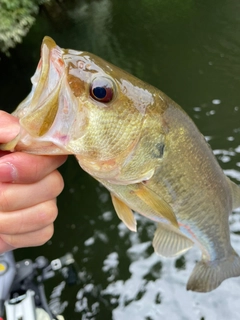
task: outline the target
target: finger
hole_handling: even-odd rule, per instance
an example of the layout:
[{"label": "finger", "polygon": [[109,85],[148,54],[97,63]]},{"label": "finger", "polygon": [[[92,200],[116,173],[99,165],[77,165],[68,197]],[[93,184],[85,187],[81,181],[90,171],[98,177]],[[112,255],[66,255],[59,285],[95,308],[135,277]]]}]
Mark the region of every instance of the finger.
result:
[{"label": "finger", "polygon": [[0,211],[4,212],[8,212],[15,211],[31,207],[36,205],[42,202],[45,202],[49,200],[57,197],[61,192],[63,188],[64,184],[62,177],[59,172],[56,170],[41,180],[35,183],[31,184],[14,184],[4,183],[0,184]]},{"label": "finger", "polygon": [[15,117],[7,113],[2,110],[0,110],[0,143],[6,143],[10,141],[16,137],[20,130],[19,120]]},{"label": "finger", "polygon": [[46,177],[49,173],[53,171],[60,166],[67,160],[67,156],[44,156],[34,155],[18,152],[13,153],[1,157],[0,162],[0,182],[28,183],[36,182]]},{"label": "finger", "polygon": [[52,199],[43,203],[41,203],[33,207],[21,210],[10,212],[0,212],[0,234],[13,235],[22,234],[39,230],[54,222],[56,218],[58,213],[58,209],[56,203],[56,199]]},{"label": "finger", "polygon": [[44,228],[36,231],[23,234],[11,235],[0,235],[1,240],[7,244],[10,248],[18,248],[23,247],[38,246],[42,245],[48,241],[53,235],[54,231],[54,227],[52,223]]}]

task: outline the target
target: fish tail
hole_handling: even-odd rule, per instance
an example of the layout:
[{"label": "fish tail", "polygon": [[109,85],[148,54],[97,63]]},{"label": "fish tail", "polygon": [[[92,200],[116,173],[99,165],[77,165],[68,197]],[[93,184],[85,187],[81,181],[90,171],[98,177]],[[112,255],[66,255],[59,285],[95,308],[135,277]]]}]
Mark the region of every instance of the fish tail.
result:
[{"label": "fish tail", "polygon": [[190,290],[200,292],[208,292],[213,290],[216,288],[227,278],[240,276],[240,258],[233,249],[232,254],[227,257],[227,258],[223,260],[207,261],[201,261],[197,263],[188,281],[187,286],[187,290]]}]

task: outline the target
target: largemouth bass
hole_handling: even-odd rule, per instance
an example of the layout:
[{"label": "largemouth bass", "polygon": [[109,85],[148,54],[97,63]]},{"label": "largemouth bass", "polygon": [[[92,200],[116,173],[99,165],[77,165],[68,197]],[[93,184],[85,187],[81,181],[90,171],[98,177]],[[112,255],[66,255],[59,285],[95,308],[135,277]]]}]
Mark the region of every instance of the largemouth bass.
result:
[{"label": "largemouth bass", "polygon": [[45,37],[42,44],[40,61],[32,80],[32,90],[26,99],[21,103],[13,114],[20,119],[21,131],[13,141],[1,146],[2,150],[20,151],[43,155],[74,154],[82,168],[100,182],[110,191],[114,207],[119,217],[131,231],[136,231],[136,224],[133,211],[137,212],[157,223],[157,228],[153,240],[153,246],[157,254],[166,257],[173,257],[184,253],[195,244],[202,250],[202,260],[197,263],[187,284],[187,289],[200,292],[210,291],[218,287],[224,279],[240,276],[240,258],[231,246],[228,217],[232,210],[240,206],[240,188],[226,177],[216,160],[211,149],[193,122],[181,108],[161,91],[90,53],[60,48],[51,38]]}]

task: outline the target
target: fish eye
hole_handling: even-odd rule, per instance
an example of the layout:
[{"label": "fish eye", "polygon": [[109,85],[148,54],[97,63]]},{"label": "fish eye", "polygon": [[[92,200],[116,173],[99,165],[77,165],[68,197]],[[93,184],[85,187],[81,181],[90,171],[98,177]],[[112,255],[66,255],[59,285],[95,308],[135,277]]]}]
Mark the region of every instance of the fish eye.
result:
[{"label": "fish eye", "polygon": [[113,82],[109,79],[105,77],[98,77],[100,78],[95,78],[92,82],[91,86],[90,87],[90,94],[92,98],[98,101],[108,103],[106,102],[110,102],[113,98],[114,94],[114,86]]}]

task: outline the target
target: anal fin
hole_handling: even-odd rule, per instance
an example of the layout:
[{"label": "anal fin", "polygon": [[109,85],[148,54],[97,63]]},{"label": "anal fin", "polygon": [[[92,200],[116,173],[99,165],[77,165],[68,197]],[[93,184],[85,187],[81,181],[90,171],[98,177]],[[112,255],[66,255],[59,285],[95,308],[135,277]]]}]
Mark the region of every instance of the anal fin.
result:
[{"label": "anal fin", "polygon": [[126,204],[116,197],[111,193],[111,194],[113,205],[118,216],[130,230],[136,232],[136,221],[135,219],[132,211]]},{"label": "anal fin", "polygon": [[156,253],[162,256],[167,257],[174,257],[178,255],[182,254],[188,250],[193,246],[193,242],[179,231],[179,230],[169,225],[161,223],[158,223],[158,226],[156,231],[155,232],[153,242],[153,246]]}]

